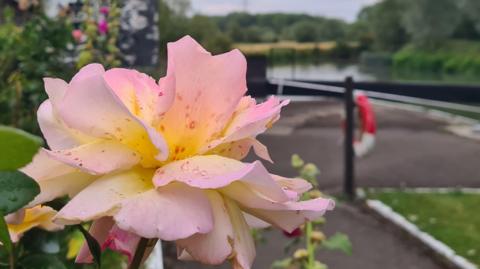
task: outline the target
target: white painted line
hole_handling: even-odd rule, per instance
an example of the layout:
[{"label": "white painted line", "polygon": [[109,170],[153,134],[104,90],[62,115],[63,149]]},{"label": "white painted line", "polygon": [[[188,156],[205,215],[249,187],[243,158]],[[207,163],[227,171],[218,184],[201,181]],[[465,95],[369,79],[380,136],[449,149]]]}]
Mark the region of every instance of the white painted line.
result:
[{"label": "white painted line", "polygon": [[455,114],[439,110],[433,108],[429,108],[422,106],[404,103],[401,103],[383,100],[377,100],[373,99],[372,102],[374,104],[383,106],[388,107],[401,109],[415,112],[426,113],[433,118],[437,119],[446,120],[452,123],[459,123],[473,125],[478,124],[478,120]]},{"label": "white painted line", "polygon": [[421,241],[427,246],[435,252],[440,255],[459,268],[464,269],[478,269],[478,267],[464,258],[456,254],[453,249],[452,249],[443,243],[434,238],[430,235],[420,230],[417,226],[410,222],[403,216],[393,211],[391,208],[380,201],[376,200],[366,200],[367,206],[382,216],[398,226],[413,236]]},{"label": "white painted line", "polygon": [[384,187],[382,188],[367,188],[368,191],[377,192],[398,192],[398,191],[410,193],[437,193],[441,194],[452,193],[478,194],[480,195],[480,188],[467,188],[461,187],[463,188],[450,187],[430,188],[426,187],[410,188],[396,188]]}]

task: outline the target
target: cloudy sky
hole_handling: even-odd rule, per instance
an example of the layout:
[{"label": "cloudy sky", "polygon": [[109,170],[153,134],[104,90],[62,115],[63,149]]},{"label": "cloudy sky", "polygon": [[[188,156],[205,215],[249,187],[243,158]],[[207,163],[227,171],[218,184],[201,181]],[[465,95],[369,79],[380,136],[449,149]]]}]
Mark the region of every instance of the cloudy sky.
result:
[{"label": "cloudy sky", "polygon": [[244,3],[246,3],[248,12],[253,13],[280,12],[305,13],[343,19],[350,22],[354,21],[358,13],[364,6],[372,4],[380,0],[222,0],[191,0],[194,12],[197,12],[210,15],[220,15],[235,11],[242,11],[244,8]]}]

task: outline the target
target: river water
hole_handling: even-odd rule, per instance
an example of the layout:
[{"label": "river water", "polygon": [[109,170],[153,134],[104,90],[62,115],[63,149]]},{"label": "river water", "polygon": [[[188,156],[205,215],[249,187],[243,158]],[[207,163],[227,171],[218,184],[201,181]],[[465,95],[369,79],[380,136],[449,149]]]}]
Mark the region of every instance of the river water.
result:
[{"label": "river water", "polygon": [[267,68],[267,76],[271,78],[296,79],[303,80],[315,80],[342,81],[348,76],[352,76],[357,81],[371,81],[394,82],[429,83],[440,84],[480,84],[480,76],[473,76],[451,75],[426,72],[412,72],[406,73],[394,72],[389,66],[377,67],[367,67],[357,63],[346,63],[325,62],[316,64],[280,65],[272,65]]}]

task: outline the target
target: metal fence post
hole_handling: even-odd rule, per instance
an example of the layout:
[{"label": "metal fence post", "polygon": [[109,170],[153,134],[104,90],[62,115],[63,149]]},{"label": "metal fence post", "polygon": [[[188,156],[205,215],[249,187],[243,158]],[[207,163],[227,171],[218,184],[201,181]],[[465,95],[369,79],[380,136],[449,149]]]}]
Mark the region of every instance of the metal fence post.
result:
[{"label": "metal fence post", "polygon": [[344,98],[345,108],[346,124],[345,128],[344,155],[344,165],[345,163],[344,172],[344,192],[348,198],[348,199],[353,200],[355,199],[354,165],[354,150],[353,146],[354,136],[354,98],[353,93],[354,89],[354,85],[352,77],[347,77],[345,81],[345,93]]}]

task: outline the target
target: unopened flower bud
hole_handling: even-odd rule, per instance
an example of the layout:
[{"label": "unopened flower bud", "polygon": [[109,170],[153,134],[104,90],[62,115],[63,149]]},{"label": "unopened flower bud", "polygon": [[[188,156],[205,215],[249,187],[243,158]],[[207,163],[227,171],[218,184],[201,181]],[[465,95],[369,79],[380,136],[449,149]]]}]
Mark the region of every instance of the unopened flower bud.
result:
[{"label": "unopened flower bud", "polygon": [[295,260],[299,260],[306,259],[308,256],[308,251],[305,249],[299,249],[294,252],[293,257]]},{"label": "unopened flower bud", "polygon": [[326,237],[324,233],[319,231],[313,231],[310,236],[310,240],[313,242],[318,243],[320,243],[326,239]]}]

